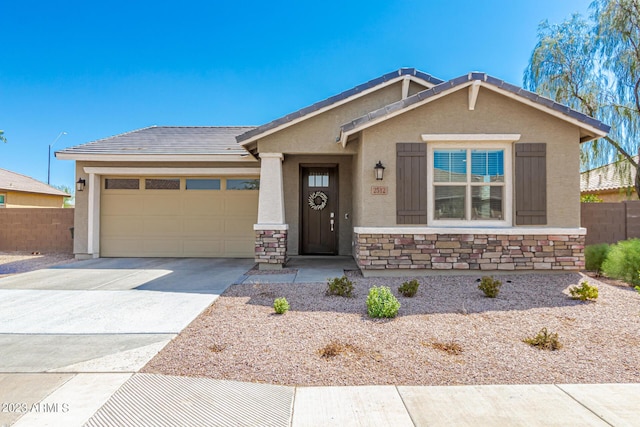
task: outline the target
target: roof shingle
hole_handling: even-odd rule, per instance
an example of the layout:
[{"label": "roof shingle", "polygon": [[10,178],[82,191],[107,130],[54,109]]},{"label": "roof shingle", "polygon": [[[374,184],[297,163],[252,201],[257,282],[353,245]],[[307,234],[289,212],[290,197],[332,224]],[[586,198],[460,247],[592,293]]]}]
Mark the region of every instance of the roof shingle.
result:
[{"label": "roof shingle", "polygon": [[32,193],[47,194],[59,196],[65,196],[69,197],[70,195],[53,187],[28,176],[7,170],[3,169],[0,169],[0,190],[27,192]]}]

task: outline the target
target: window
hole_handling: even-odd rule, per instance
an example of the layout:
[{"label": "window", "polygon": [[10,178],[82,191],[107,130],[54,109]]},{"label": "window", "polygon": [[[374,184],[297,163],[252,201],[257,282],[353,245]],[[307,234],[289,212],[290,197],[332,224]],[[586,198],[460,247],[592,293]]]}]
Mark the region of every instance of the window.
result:
[{"label": "window", "polygon": [[431,158],[430,163],[429,184],[432,189],[429,202],[432,221],[442,225],[461,225],[470,221],[489,225],[493,223],[503,225],[510,220],[510,207],[506,200],[510,190],[510,173],[505,174],[510,168],[511,145],[486,143],[478,144],[478,148],[465,147],[460,144],[434,144],[430,149]]},{"label": "window", "polygon": [[308,179],[308,187],[329,187],[329,172],[310,172]]},{"label": "window", "polygon": [[186,190],[220,190],[221,186],[220,185],[220,179],[186,179]]},{"label": "window", "polygon": [[0,207],[5,207],[5,196],[6,198],[5,194],[0,194]]},{"label": "window", "polygon": [[259,179],[226,179],[226,190],[259,190]]},{"label": "window", "polygon": [[159,178],[161,179],[155,178],[157,179],[145,179],[145,190],[180,190],[180,178]]},{"label": "window", "polygon": [[139,179],[124,179],[116,178],[118,179],[110,178],[105,178],[105,190],[116,189],[134,189],[136,190],[140,188],[140,183]]}]

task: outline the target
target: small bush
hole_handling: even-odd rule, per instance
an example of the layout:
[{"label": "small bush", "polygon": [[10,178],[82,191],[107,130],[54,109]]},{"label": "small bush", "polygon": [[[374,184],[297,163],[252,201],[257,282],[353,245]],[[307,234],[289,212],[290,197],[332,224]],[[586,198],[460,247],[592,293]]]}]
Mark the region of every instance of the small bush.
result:
[{"label": "small bush", "polygon": [[570,287],[569,292],[573,299],[578,299],[582,301],[591,300],[595,301],[598,297],[598,289],[596,285],[592,286],[586,281],[582,281],[579,286]]},{"label": "small bush", "polygon": [[478,289],[482,290],[486,297],[493,298],[497,297],[500,291],[501,285],[502,287],[502,282],[496,279],[491,276],[482,277],[478,286]]},{"label": "small bush", "polygon": [[275,298],[273,306],[276,313],[277,314],[283,314],[287,312],[290,308],[288,301],[284,298],[285,297]]},{"label": "small bush", "polygon": [[377,318],[391,318],[396,317],[401,304],[391,292],[390,288],[383,286],[377,287],[375,286],[370,289],[366,302],[368,314],[370,317]]},{"label": "small bush", "polygon": [[609,250],[610,246],[605,243],[600,244],[590,245],[585,247],[585,267],[587,270],[599,272],[601,269],[603,263],[607,257]]},{"label": "small bush", "polygon": [[586,195],[581,195],[580,199],[581,203],[602,203],[603,199],[596,194],[584,194]]},{"label": "small bush", "polygon": [[559,341],[557,333],[549,333],[546,328],[542,328],[538,334],[534,337],[531,337],[523,340],[525,343],[543,350],[558,350],[562,348],[562,345]]},{"label": "small bush", "polygon": [[617,279],[621,279],[630,284],[635,285],[640,285],[640,279],[638,275],[638,270],[640,270],[640,239],[636,238],[619,242],[611,246],[606,258],[602,265],[602,270],[606,276]]},{"label": "small bush", "polygon": [[416,294],[420,283],[415,279],[412,280],[407,282],[404,282],[398,289],[398,290],[403,296],[408,297],[414,297]]},{"label": "small bush", "polygon": [[329,279],[327,285],[326,295],[336,295],[344,297],[351,297],[353,290],[353,282],[343,275],[342,277],[338,278]]}]

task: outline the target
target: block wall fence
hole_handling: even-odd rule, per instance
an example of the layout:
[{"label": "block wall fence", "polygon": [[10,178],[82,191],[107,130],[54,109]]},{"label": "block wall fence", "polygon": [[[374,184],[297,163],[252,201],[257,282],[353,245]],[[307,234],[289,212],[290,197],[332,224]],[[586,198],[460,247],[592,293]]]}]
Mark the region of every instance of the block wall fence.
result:
[{"label": "block wall fence", "polygon": [[74,224],[74,208],[6,208],[0,210],[0,251],[11,251],[69,253],[73,253],[73,241],[70,229]]}]

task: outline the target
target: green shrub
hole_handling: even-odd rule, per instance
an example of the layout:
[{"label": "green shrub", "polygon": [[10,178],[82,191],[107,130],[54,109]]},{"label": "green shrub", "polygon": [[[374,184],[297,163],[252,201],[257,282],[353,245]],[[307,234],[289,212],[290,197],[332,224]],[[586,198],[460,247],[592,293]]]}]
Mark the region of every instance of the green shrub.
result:
[{"label": "green shrub", "polygon": [[478,289],[482,290],[486,297],[493,298],[497,297],[500,291],[501,285],[502,287],[502,282],[496,279],[491,276],[482,277],[478,286]]},{"label": "green shrub", "polygon": [[559,341],[557,333],[549,333],[546,328],[542,328],[540,332],[534,337],[527,338],[522,341],[539,349],[548,350],[558,350],[563,347]]},{"label": "green shrub", "polygon": [[290,308],[288,301],[283,297],[279,297],[281,298],[276,298],[273,305],[274,309],[277,314],[283,314],[287,312]]},{"label": "green shrub", "polygon": [[392,293],[389,287],[383,286],[377,287],[375,286],[370,288],[366,302],[368,314],[370,317],[377,318],[391,318],[396,317],[401,304]]},{"label": "green shrub", "polygon": [[607,257],[609,250],[610,246],[605,243],[600,244],[590,245],[585,247],[585,267],[587,270],[599,272],[601,269],[603,263]]},{"label": "green shrub", "polygon": [[605,275],[609,277],[623,280],[629,284],[640,285],[640,279],[638,275],[638,270],[640,270],[640,239],[636,238],[619,242],[611,246],[605,260],[602,265],[602,270]]},{"label": "green shrub", "polygon": [[595,194],[584,194],[586,195],[581,195],[581,203],[602,203],[603,201],[604,200],[597,195]]},{"label": "green shrub", "polygon": [[404,282],[398,289],[398,290],[403,296],[408,297],[412,297],[416,295],[420,283],[415,279],[412,280],[407,282]]},{"label": "green shrub", "polygon": [[569,293],[573,299],[578,299],[582,301],[591,300],[595,301],[598,297],[598,289],[596,285],[592,286],[586,281],[582,281],[579,286],[575,286],[569,289]]},{"label": "green shrub", "polygon": [[342,277],[338,278],[329,279],[327,285],[326,295],[336,295],[344,297],[351,297],[353,290],[353,283],[347,277],[343,275]]}]

